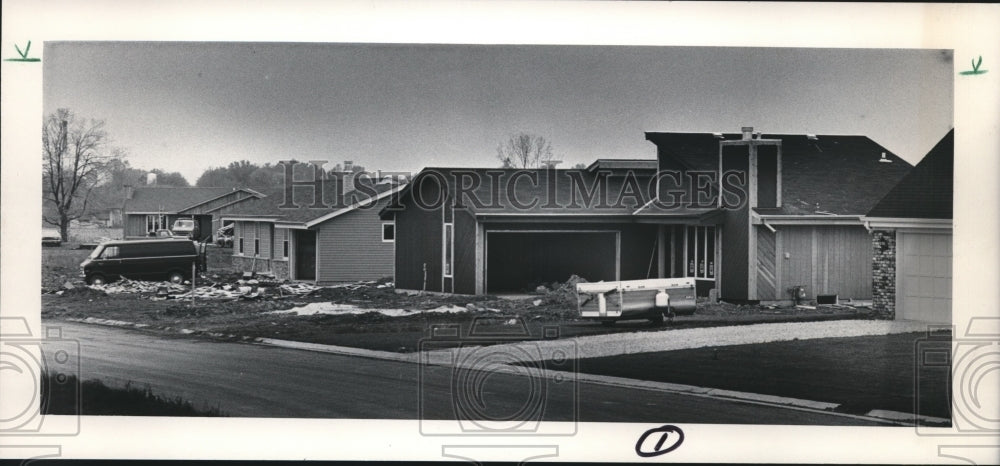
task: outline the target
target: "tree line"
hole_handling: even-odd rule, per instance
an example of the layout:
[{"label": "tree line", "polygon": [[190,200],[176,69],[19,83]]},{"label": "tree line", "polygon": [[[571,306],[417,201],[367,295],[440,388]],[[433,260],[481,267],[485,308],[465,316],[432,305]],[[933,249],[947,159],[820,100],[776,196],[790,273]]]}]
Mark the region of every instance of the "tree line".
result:
[{"label": "tree line", "polygon": [[[151,182],[150,172],[155,174],[155,186],[187,187],[191,184],[182,174],[159,169],[145,170],[130,166],[127,150],[113,145],[102,120],[82,117],[67,109],[59,109],[45,118],[42,130],[43,164],[43,222],[58,227],[64,240],[68,238],[68,229],[71,221],[122,206],[128,186],[139,187]],[[200,187],[256,187],[279,186],[284,180],[284,167],[278,163],[265,163],[261,165],[245,160],[239,160],[222,167],[210,167],[199,176],[194,185]],[[497,158],[504,168],[533,168],[554,164],[552,144],[544,137],[524,132],[512,134],[497,147]],[[337,164],[329,172],[368,173],[362,165],[343,166]]]}]

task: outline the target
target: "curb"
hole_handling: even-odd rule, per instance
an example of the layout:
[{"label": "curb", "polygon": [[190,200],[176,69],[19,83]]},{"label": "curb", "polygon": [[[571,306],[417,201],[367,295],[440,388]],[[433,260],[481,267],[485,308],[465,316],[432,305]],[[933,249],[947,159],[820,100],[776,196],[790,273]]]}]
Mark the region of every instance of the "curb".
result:
[{"label": "curb", "polygon": [[908,423],[917,423],[914,421],[922,421],[922,425],[934,427],[935,426],[950,427],[952,422],[950,419],[895,411],[876,409],[865,414],[866,417],[870,417]]},{"label": "curb", "polygon": [[414,363],[419,362],[419,353],[396,353],[339,346],[300,342],[260,337],[253,339],[253,343],[258,345],[325,353],[385,360]]}]

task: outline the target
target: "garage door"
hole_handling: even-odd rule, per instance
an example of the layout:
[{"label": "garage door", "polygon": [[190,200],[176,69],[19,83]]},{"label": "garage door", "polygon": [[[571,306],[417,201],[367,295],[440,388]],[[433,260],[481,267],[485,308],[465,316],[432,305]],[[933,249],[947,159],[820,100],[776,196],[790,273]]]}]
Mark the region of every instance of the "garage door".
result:
[{"label": "garage door", "polygon": [[951,323],[952,263],[952,234],[911,233],[899,232],[897,236],[897,250],[896,313],[897,319],[916,320],[937,323]]},{"label": "garage door", "polygon": [[532,292],[539,285],[566,281],[571,275],[577,275],[589,281],[617,280],[618,232],[538,232],[534,231],[514,232],[488,231],[487,235],[486,288],[489,293],[515,293]]}]

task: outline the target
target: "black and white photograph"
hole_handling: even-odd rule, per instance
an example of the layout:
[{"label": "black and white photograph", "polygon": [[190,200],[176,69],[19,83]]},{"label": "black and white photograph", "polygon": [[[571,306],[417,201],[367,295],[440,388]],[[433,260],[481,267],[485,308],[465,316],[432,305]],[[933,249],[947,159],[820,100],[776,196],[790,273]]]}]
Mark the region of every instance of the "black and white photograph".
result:
[{"label": "black and white photograph", "polygon": [[[683,447],[709,449],[703,429],[871,429],[903,442],[953,431],[995,436],[997,340],[995,309],[959,322],[958,228],[974,228],[976,219],[959,217],[956,174],[989,154],[956,142],[958,83],[995,73],[996,56],[971,57],[943,47],[824,47],[233,40],[52,40],[18,45],[15,64],[40,70],[40,119],[23,124],[39,143],[18,155],[39,189],[17,191],[16,203],[31,204],[35,214],[15,220],[40,232],[38,291],[30,290],[40,321],[4,315],[5,366],[37,361],[38,370],[5,371],[4,379],[32,377],[34,388],[10,398],[38,410],[6,408],[3,431],[30,435],[55,426],[84,435],[86,423],[176,422],[183,425],[241,422],[384,422],[433,447],[428,459],[588,458],[562,443],[601,437],[594,429],[629,430],[613,455],[621,459],[696,460]],[[903,462],[970,458],[928,450]],[[41,334],[21,360],[18,339]],[[995,241],[980,265],[994,274]],[[497,442],[510,448],[504,454],[482,450]],[[4,215],[4,238],[16,226]],[[987,463],[997,449],[978,450]],[[16,273],[5,260],[4,281]]]}]

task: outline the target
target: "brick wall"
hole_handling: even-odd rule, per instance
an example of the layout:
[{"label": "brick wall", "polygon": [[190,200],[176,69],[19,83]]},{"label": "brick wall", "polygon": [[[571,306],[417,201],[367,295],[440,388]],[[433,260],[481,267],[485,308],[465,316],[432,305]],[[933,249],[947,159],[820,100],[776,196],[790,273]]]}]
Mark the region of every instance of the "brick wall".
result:
[{"label": "brick wall", "polygon": [[879,317],[891,320],[895,318],[896,264],[896,231],[875,230],[872,236],[873,259],[872,264],[872,277],[873,309]]},{"label": "brick wall", "polygon": [[232,258],[232,265],[235,270],[242,272],[269,272],[273,273],[276,279],[282,280],[289,279],[288,260],[271,260],[258,257],[255,263],[253,257],[249,257],[234,255]]}]

